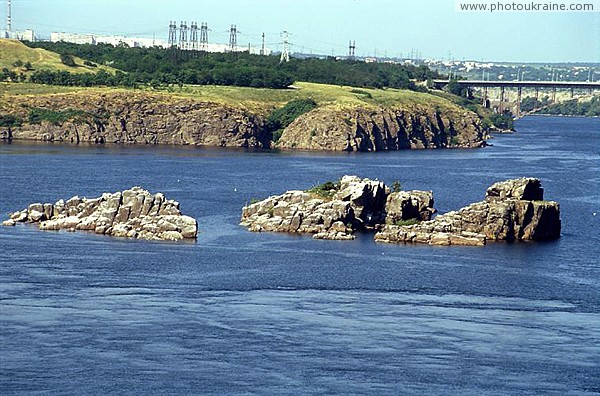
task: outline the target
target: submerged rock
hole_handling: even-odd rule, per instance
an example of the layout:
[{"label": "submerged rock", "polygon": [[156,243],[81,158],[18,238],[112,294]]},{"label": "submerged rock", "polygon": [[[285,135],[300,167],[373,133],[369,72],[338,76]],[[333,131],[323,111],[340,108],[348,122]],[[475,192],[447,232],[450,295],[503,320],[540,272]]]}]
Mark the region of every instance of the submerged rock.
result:
[{"label": "submerged rock", "polygon": [[66,201],[60,200],[53,204],[48,203],[44,204],[36,203],[29,205],[27,209],[13,213],[3,224],[10,226],[18,222],[37,223],[41,230],[84,230],[114,236],[153,240],[179,240],[197,237],[197,221],[191,217],[182,215],[179,209],[179,203],[173,200],[167,200],[162,193],[153,194],[139,187],[133,187],[132,189],[113,193],[105,193],[100,197],[91,199],[75,196]]},{"label": "submerged rock", "polygon": [[374,236],[376,241],[394,243],[427,243],[433,245],[485,245],[487,241],[511,240],[545,240],[559,238],[561,230],[560,207],[557,202],[543,200],[543,191],[539,179],[523,178],[496,183],[487,189],[485,200],[471,204],[457,211],[453,211],[437,217],[433,220],[407,226],[388,224]]}]

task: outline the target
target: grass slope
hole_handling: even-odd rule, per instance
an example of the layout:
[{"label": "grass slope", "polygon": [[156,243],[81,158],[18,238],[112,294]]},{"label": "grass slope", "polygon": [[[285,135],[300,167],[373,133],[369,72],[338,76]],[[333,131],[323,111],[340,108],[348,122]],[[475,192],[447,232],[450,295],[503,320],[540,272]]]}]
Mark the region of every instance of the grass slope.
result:
[{"label": "grass slope", "polygon": [[[68,71],[72,73],[95,73],[100,70],[104,70],[110,73],[114,73],[115,69],[105,66],[91,67],[83,65],[83,60],[74,56],[77,67],[70,67],[65,65],[61,62],[59,54],[45,50],[29,48],[19,41],[10,39],[0,39],[0,69],[5,68],[16,71],[18,73],[22,73],[28,74],[40,70],[63,71]],[[24,67],[14,67],[13,65],[18,59],[24,63],[31,62],[34,71],[26,71]]]},{"label": "grass slope", "polygon": [[46,95],[71,93],[79,95],[118,92],[129,92],[138,95],[148,92],[167,94],[169,96],[224,104],[263,114],[270,112],[273,108],[278,108],[295,99],[313,99],[319,106],[342,109],[360,107],[366,108],[420,105],[429,106],[442,110],[449,109],[457,109],[457,105],[448,99],[426,93],[394,89],[369,89],[311,83],[297,82],[294,89],[272,89],[220,86],[196,86],[172,87],[155,90],[148,88],[142,89],[108,88],[94,87],[90,88],[76,87],[51,86],[27,83],[0,83],[0,95],[6,96],[21,95]]}]

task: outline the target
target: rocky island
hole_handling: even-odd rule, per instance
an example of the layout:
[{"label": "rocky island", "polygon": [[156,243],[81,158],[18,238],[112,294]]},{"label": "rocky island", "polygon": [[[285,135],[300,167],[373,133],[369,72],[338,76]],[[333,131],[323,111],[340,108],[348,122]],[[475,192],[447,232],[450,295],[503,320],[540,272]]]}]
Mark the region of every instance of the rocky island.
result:
[{"label": "rocky island", "polygon": [[105,193],[100,197],[89,199],[75,196],[65,201],[61,199],[55,203],[36,203],[29,205],[26,209],[12,213],[9,219],[2,223],[6,226],[13,226],[17,223],[36,223],[41,230],[83,230],[118,237],[125,237],[152,240],[168,240],[175,241],[185,239],[195,239],[197,235],[197,221],[193,218],[181,214],[178,202],[166,199],[162,193],[152,194],[138,186],[121,192]]},{"label": "rocky island", "polygon": [[432,191],[391,192],[389,187],[380,181],[360,178],[356,176],[343,176],[338,183],[326,183],[306,191],[294,190],[245,206],[242,211],[241,225],[255,232],[268,231],[313,234],[313,238],[320,239],[348,240],[355,238],[353,234],[357,231],[374,229],[387,221],[404,221],[414,218],[428,220],[434,211]]},{"label": "rocky island", "polygon": [[485,200],[471,204],[457,211],[453,211],[436,217],[435,219],[408,226],[387,225],[375,235],[375,240],[381,242],[391,242],[426,243],[434,245],[483,245],[488,241],[511,240],[546,240],[559,238],[561,230],[560,207],[557,202],[543,200],[543,189],[539,180],[532,178],[524,178],[496,183],[487,189]]},{"label": "rocky island", "polygon": [[431,219],[436,211],[433,207],[433,193],[429,191],[392,191],[383,182],[351,176],[343,176],[337,184],[329,182],[306,191],[294,190],[245,206],[242,210],[241,225],[255,232],[266,231],[313,234],[313,238],[319,239],[352,240],[356,231],[378,230],[374,239],[379,242],[400,243],[425,243],[433,245],[467,245],[478,246],[485,245],[487,241],[544,240],[559,238],[561,229],[560,208],[558,203],[543,200],[543,191],[539,179],[529,178],[515,179],[497,183],[487,189],[485,200]]}]

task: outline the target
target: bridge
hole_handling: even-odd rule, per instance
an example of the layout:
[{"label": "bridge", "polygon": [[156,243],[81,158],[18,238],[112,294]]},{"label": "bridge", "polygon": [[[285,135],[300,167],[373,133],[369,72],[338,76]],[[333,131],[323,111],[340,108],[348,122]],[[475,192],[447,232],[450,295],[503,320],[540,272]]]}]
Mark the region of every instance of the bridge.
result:
[{"label": "bridge", "polygon": [[[521,116],[522,89],[531,89],[535,90],[535,97],[537,102],[540,89],[551,90],[552,96],[551,98],[552,102],[556,102],[556,94],[557,90],[569,90],[572,98],[575,90],[584,90],[589,91],[590,95],[593,91],[600,90],[600,82],[592,82],[588,81],[584,82],[574,81],[497,81],[475,80],[455,80],[456,84],[462,87],[469,88],[480,88],[483,90],[482,101],[484,106],[489,107],[488,88],[496,88],[500,89],[500,112],[504,112],[504,104],[506,101],[506,89],[517,89],[517,98],[516,117]],[[449,84],[449,80],[433,80],[433,88],[440,89]]]}]

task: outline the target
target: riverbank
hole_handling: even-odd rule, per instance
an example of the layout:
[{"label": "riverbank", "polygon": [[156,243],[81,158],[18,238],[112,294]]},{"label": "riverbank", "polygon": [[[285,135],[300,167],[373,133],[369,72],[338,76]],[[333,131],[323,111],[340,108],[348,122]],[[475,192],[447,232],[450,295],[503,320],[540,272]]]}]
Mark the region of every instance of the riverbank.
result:
[{"label": "riverbank", "polygon": [[[0,132],[4,140],[31,140],[78,143],[157,144],[295,149],[334,151],[383,151],[403,149],[442,148],[467,148],[484,146],[486,137],[478,116],[447,99],[425,93],[397,89],[376,90],[308,83],[297,83],[293,89],[283,90],[205,86],[187,86],[165,90],[142,90],[97,88],[48,87],[39,84],[0,84],[0,113],[4,118]],[[312,99],[317,105],[315,109],[299,116],[280,132],[268,128],[269,114],[286,104],[301,99]]]}]

